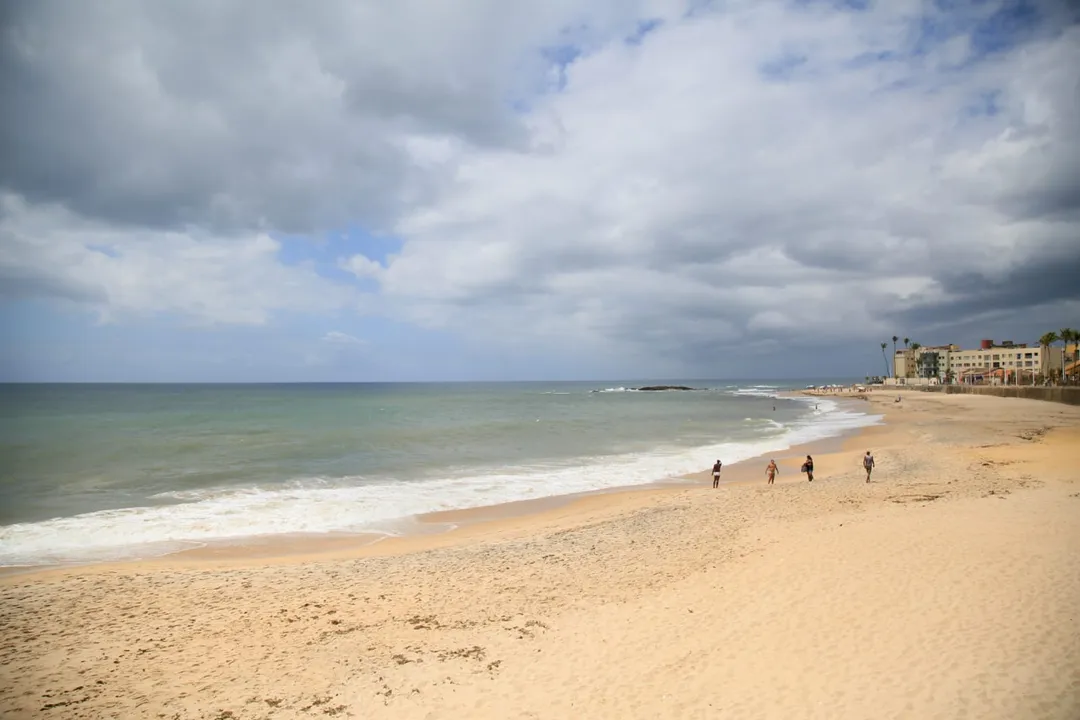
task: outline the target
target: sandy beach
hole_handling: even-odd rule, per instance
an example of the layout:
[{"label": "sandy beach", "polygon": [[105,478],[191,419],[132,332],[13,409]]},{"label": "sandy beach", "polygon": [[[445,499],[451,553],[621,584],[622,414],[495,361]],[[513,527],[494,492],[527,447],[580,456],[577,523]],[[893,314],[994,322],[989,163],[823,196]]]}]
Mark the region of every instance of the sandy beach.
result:
[{"label": "sandy beach", "polygon": [[[39,572],[0,578],[0,714],[7,718],[796,718],[1080,718],[1080,408],[1027,400],[958,395],[872,393],[865,400],[887,423],[815,450],[815,483],[798,474],[799,457],[782,457],[776,486],[765,485],[763,462],[729,468],[736,481],[714,491],[703,475],[700,486],[593,495],[524,514],[493,511],[456,531],[371,543],[339,538],[292,553],[189,554],[151,561]],[[859,458],[871,448],[879,466],[866,485]]]}]

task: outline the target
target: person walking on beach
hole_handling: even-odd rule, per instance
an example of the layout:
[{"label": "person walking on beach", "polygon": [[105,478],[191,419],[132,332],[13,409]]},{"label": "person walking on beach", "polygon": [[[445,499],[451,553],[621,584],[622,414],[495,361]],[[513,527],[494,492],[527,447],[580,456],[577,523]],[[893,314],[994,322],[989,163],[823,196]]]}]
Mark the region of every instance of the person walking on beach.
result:
[{"label": "person walking on beach", "polygon": [[718,485],[722,467],[722,462],[718,459],[717,459],[712,469],[713,484],[712,487],[714,488],[718,488]]},{"label": "person walking on beach", "polygon": [[767,484],[774,484],[774,478],[778,471],[778,467],[773,458],[770,462],[766,469],[767,479]]},{"label": "person walking on beach", "polygon": [[863,465],[866,472],[866,483],[871,483],[871,474],[875,464],[871,451],[868,450],[863,459]]},{"label": "person walking on beach", "polygon": [[814,478],[813,474],[814,468],[813,460],[811,456],[807,454],[806,460],[802,466],[802,471],[806,473],[808,477],[808,481],[812,482]]}]

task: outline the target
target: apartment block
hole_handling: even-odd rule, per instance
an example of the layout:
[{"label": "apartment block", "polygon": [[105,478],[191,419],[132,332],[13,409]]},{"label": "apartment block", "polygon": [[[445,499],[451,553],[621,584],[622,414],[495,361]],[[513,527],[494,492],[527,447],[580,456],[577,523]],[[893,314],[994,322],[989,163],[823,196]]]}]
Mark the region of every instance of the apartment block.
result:
[{"label": "apartment block", "polygon": [[897,350],[894,361],[896,376],[900,378],[930,377],[943,379],[950,376],[960,383],[966,379],[997,377],[1014,379],[1061,371],[1061,350],[1056,347],[1045,349],[1038,345],[1008,341],[997,343],[991,340],[983,340],[978,349],[962,349],[955,345],[921,347],[916,350],[907,349]]}]

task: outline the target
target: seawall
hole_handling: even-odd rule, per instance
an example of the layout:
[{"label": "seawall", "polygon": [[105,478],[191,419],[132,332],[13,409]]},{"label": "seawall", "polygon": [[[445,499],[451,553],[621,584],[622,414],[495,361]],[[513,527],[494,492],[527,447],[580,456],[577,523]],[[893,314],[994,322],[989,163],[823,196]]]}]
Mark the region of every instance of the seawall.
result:
[{"label": "seawall", "polygon": [[906,389],[927,392],[943,392],[947,394],[976,394],[1003,397],[1020,398],[1056,402],[1071,405],[1080,405],[1080,387],[996,386],[945,385],[935,386],[906,386]]}]

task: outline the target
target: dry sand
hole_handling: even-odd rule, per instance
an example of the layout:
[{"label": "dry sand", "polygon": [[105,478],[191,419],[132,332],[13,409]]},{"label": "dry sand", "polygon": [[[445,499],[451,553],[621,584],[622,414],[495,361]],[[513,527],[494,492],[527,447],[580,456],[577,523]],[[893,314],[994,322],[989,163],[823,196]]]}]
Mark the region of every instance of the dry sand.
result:
[{"label": "dry sand", "polygon": [[[458,532],[349,549],[335,544],[307,557],[181,558],[6,577],[0,583],[0,716],[14,718],[980,718],[1079,718],[1080,710],[1080,408],[1030,401],[961,395],[908,394],[899,408],[890,393],[868,399],[888,421],[816,458],[816,480],[812,485],[797,474],[798,458],[785,459],[777,485],[752,484],[592,496],[536,514],[473,525]],[[872,485],[864,484],[859,458],[868,446],[879,461]]]}]

